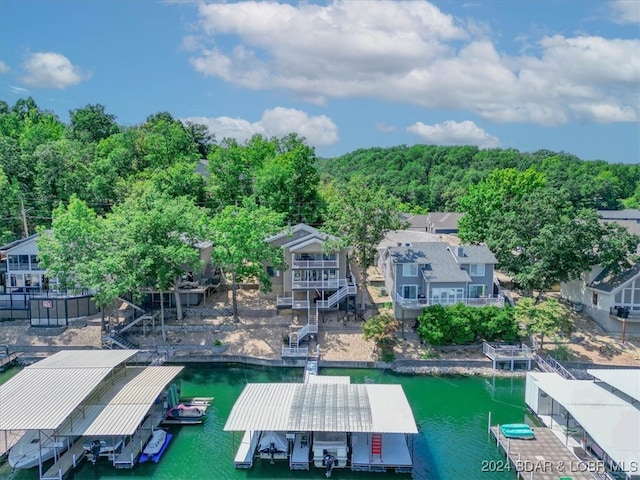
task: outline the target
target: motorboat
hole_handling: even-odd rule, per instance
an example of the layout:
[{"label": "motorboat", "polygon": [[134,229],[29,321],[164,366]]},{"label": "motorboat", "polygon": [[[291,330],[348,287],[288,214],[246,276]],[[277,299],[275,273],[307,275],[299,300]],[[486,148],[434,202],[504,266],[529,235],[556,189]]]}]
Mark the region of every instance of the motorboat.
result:
[{"label": "motorboat", "polygon": [[167,434],[166,430],[161,429],[157,429],[153,431],[151,438],[143,449],[143,453],[149,455],[154,455],[160,451],[166,440]]},{"label": "motorboat", "polygon": [[31,468],[37,466],[40,461],[44,462],[63,452],[68,448],[69,441],[68,437],[55,437],[53,430],[28,430],[24,434],[11,449],[8,456],[8,462],[12,468],[17,469]]},{"label": "motorboat", "polygon": [[123,444],[124,443],[122,439],[109,439],[95,438],[93,439],[89,439],[83,442],[83,447],[87,452],[87,458],[95,464],[99,457],[104,457],[111,458],[122,450]]},{"label": "motorboat", "polygon": [[196,405],[186,405],[181,403],[167,410],[167,418],[174,419],[200,419],[205,415],[206,409]]},{"label": "motorboat", "polygon": [[152,460],[157,463],[165,451],[172,437],[173,436],[162,429],[156,429],[153,433],[151,438],[143,450],[139,458],[139,463],[143,463],[149,460]]},{"label": "motorboat", "polygon": [[260,458],[265,458],[270,459],[273,464],[274,459],[284,459],[288,458],[288,441],[286,438],[286,432],[264,431],[261,435],[257,449]]},{"label": "motorboat", "polygon": [[528,424],[506,424],[500,426],[501,433],[507,438],[526,439],[532,439],[536,436],[533,430]]}]

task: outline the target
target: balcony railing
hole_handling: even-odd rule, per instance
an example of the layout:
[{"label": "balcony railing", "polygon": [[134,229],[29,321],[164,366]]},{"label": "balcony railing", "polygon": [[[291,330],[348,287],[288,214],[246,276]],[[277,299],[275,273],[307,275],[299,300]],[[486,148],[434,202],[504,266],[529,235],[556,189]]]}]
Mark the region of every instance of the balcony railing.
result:
[{"label": "balcony railing", "polygon": [[426,298],[408,299],[403,297],[399,294],[396,294],[396,300],[400,306],[406,309],[422,309],[428,306],[435,305],[439,305],[450,306],[458,303],[462,303],[469,306],[504,306],[504,298],[501,296],[489,296],[482,298],[470,298],[466,297],[462,298],[452,298],[445,300],[438,298]]},{"label": "balcony railing", "polygon": [[292,282],[292,289],[310,289],[327,290],[338,289],[342,287],[347,285],[347,279],[323,280],[295,280],[295,278]]},{"label": "balcony railing", "polygon": [[292,268],[295,269],[325,268],[338,268],[338,259],[327,260],[329,259],[325,259],[323,260],[293,260]]},{"label": "balcony railing", "polygon": [[285,297],[277,296],[276,303],[277,307],[285,307],[295,309],[309,309],[309,300],[295,300],[291,297]]}]

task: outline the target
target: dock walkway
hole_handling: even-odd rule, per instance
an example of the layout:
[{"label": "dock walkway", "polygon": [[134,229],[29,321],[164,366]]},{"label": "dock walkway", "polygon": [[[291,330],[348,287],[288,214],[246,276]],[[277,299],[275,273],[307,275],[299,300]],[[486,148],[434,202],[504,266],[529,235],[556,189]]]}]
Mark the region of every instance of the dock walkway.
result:
[{"label": "dock walkway", "polygon": [[59,480],[66,477],[72,469],[76,467],[83,458],[87,451],[83,447],[82,440],[79,439],[64,453],[58,459],[40,478],[42,480]]},{"label": "dock walkway", "polygon": [[23,353],[21,352],[11,352],[6,355],[0,356],[0,370],[4,369],[7,366],[17,361],[19,357],[23,355]]},{"label": "dock walkway", "polygon": [[[574,480],[591,480],[604,478],[604,464],[595,461],[581,460],[572,454],[550,429],[543,427],[534,428],[536,438],[529,440],[523,439],[507,438],[501,434],[498,426],[492,426],[490,430],[492,435],[496,440],[502,451],[508,456],[508,467],[501,470],[511,469],[516,472],[518,479],[529,480],[556,480],[564,478]],[[487,468],[492,469],[489,461]]]}]

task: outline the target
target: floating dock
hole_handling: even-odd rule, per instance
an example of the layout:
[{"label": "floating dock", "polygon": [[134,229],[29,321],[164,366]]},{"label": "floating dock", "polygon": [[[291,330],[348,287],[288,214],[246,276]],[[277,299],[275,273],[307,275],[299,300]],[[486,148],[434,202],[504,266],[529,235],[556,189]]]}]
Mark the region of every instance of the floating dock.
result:
[{"label": "floating dock", "polygon": [[[550,429],[543,427],[534,428],[535,439],[523,439],[507,438],[501,433],[498,426],[492,426],[490,430],[491,434],[496,440],[497,444],[507,457],[509,468],[516,473],[518,479],[529,480],[557,480],[563,477],[574,480],[593,480],[597,478],[604,478],[592,475],[592,473],[604,473],[604,465],[594,461],[582,460],[572,454]],[[487,468],[492,467],[487,463]],[[502,467],[503,471],[508,469]]]}]

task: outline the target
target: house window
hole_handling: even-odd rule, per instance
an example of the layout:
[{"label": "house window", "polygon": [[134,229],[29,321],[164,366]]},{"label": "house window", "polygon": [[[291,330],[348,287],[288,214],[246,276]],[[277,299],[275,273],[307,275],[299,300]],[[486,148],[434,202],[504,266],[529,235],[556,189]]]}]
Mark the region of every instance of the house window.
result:
[{"label": "house window", "polygon": [[280,271],[276,269],[272,266],[267,266],[266,268],[268,276],[271,277],[279,277],[280,275]]},{"label": "house window", "polygon": [[404,285],[402,288],[402,297],[405,299],[417,299],[417,292],[418,286],[416,285]]},{"label": "house window", "polygon": [[31,266],[31,270],[41,270],[37,256],[38,255],[32,255],[30,256]]},{"label": "house window", "polygon": [[432,303],[438,303],[444,305],[451,305],[455,304],[464,300],[464,288],[432,288]]},{"label": "house window", "polygon": [[486,286],[483,284],[477,284],[473,285],[469,285],[469,298],[479,298],[483,295],[485,295],[486,290]]},{"label": "house window", "polygon": [[593,293],[592,296],[592,303],[593,305],[597,305],[598,303],[598,295],[597,293]]},{"label": "house window", "polygon": [[483,264],[470,264],[469,267],[469,272],[470,276],[476,277],[485,275],[485,265]]},{"label": "house window", "polygon": [[418,276],[418,265],[416,264],[403,264],[403,276],[406,277],[414,277]]}]

